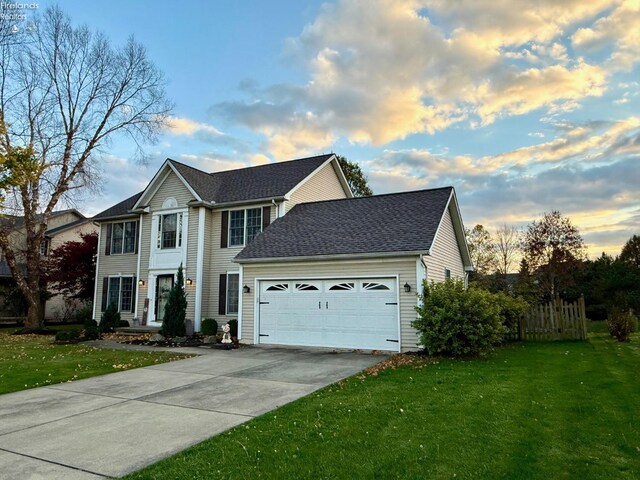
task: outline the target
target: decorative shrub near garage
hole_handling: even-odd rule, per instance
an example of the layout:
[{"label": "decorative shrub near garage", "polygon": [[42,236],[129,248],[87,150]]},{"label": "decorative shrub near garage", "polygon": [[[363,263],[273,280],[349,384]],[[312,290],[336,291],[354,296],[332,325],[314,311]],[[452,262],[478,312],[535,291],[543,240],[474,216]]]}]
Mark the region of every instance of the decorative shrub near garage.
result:
[{"label": "decorative shrub near garage", "polygon": [[475,356],[486,353],[503,340],[507,329],[503,323],[503,314],[500,304],[492,293],[475,287],[465,289],[462,281],[450,280],[442,283],[424,282],[419,306],[415,308],[419,316],[411,325],[419,332],[420,342],[428,355]]}]

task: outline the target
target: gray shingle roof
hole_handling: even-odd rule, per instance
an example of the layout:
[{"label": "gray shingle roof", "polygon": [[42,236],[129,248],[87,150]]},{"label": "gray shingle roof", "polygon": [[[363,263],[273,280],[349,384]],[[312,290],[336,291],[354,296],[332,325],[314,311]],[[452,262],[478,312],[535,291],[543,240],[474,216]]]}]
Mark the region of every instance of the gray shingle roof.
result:
[{"label": "gray shingle roof", "polygon": [[136,202],[142,194],[144,192],[140,192],[132,196],[94,216],[93,218],[97,220],[103,218],[115,217],[120,216],[127,215]]},{"label": "gray shingle roof", "polygon": [[273,222],[268,228],[235,257],[240,262],[248,260],[350,254],[411,252],[429,250],[453,189],[452,187],[442,188],[367,197],[297,204],[289,213]]},{"label": "gray shingle roof", "polygon": [[[196,193],[205,201],[221,203],[280,197],[286,194],[311,173],[334,155],[326,154],[317,156],[221,172],[207,173],[179,162],[169,159],[172,164]],[[95,219],[126,215],[143,193],[141,192],[96,215]]]},{"label": "gray shingle roof", "polygon": [[54,235],[58,233],[90,221],[92,220],[87,218],[82,218],[75,221],[65,224],[59,226],[51,229],[48,229],[45,234],[48,236]]},{"label": "gray shingle roof", "polygon": [[268,198],[283,196],[332,156],[332,153],[318,156],[239,169],[212,173],[208,174],[192,167],[173,160],[170,161],[203,200],[221,203]]}]

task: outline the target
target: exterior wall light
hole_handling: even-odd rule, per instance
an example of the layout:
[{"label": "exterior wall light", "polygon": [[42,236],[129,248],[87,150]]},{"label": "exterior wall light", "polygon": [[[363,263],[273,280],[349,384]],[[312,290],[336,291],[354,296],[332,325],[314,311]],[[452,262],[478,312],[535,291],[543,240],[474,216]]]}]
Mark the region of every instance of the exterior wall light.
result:
[{"label": "exterior wall light", "polygon": [[244,285],[243,288],[243,293],[247,294],[251,291],[249,286],[248,285]]},{"label": "exterior wall light", "polygon": [[187,286],[191,286],[193,283],[192,279],[191,278],[187,278],[186,280],[186,284]]},{"label": "exterior wall light", "polygon": [[407,283],[405,283],[404,286],[404,291],[408,293],[409,292],[411,291],[411,286]]},{"label": "exterior wall light", "polygon": [[140,287],[144,287],[145,285],[145,281],[143,280],[139,280],[138,284]]}]

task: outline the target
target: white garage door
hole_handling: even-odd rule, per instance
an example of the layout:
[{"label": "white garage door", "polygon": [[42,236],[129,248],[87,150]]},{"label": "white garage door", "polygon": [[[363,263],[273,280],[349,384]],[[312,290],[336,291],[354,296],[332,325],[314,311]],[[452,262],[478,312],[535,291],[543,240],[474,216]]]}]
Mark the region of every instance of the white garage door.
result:
[{"label": "white garage door", "polygon": [[303,280],[287,279],[260,282],[258,328],[260,343],[269,344],[387,350],[399,351],[399,335],[397,282],[395,278],[347,279],[330,280]]}]

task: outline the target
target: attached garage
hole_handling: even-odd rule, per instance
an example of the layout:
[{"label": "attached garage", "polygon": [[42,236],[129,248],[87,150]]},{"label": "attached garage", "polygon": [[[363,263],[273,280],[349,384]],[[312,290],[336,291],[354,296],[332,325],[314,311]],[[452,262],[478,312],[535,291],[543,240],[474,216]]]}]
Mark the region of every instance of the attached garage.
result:
[{"label": "attached garage", "polygon": [[259,343],[275,345],[290,345],[398,351],[400,346],[398,277],[354,278],[310,279],[285,278],[258,281],[257,326]]},{"label": "attached garage", "polygon": [[416,318],[416,307],[423,280],[464,279],[471,266],[462,223],[452,187],[379,196],[298,204],[290,212],[274,221],[233,259],[239,264],[239,284],[241,288],[239,311],[239,338],[245,343],[393,351],[410,351],[418,348],[419,336],[411,324]]}]

